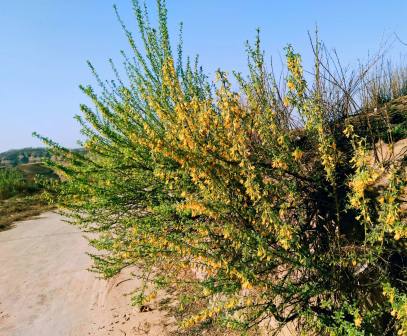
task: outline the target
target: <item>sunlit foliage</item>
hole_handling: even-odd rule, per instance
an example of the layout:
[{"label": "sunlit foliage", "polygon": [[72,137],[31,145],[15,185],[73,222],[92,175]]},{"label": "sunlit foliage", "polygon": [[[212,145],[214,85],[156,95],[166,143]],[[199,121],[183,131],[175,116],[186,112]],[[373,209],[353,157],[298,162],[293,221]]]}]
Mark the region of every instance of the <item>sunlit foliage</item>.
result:
[{"label": "sunlit foliage", "polygon": [[[276,330],[291,321],[303,334],[338,335],[389,335],[406,333],[406,248],[407,228],[401,202],[406,185],[405,162],[395,160],[379,161],[371,154],[374,143],[360,136],[348,116],[359,112],[353,90],[337,83],[320,53],[321,43],[314,41],[315,65],[314,74],[306,79],[300,57],[290,45],[286,49],[287,74],[282,89],[267,67],[259,38],[247,49],[249,58],[248,77],[235,72],[233,81],[226,73],[219,71],[214,82],[209,80],[196,62],[183,58],[181,43],[174,57],[168,34],[165,2],[158,0],[158,28],[154,29],[149,23],[146,10],[134,2],[135,13],[144,50],[140,48],[120,19],[133,52],[131,56],[123,53],[126,80],[112,63],[117,80],[107,82],[101,81],[92,67],[100,86],[98,93],[92,87],[82,87],[83,92],[91,99],[95,107],[81,106],[82,113],[77,118],[81,125],[86,153],[72,152],[44,139],[58,159],[51,163],[63,176],[63,183],[52,192],[53,199],[77,225],[100,234],[90,242],[103,253],[94,256],[95,268],[106,276],[112,276],[128,265],[139,265],[150,280],[154,273],[156,284],[177,287],[181,296],[186,288],[196,296],[188,302],[206,302],[206,308],[181,322],[184,329],[203,322],[215,321],[228,327],[245,330],[269,319],[275,319]],[[142,302],[145,296],[140,296],[136,302]]]}]

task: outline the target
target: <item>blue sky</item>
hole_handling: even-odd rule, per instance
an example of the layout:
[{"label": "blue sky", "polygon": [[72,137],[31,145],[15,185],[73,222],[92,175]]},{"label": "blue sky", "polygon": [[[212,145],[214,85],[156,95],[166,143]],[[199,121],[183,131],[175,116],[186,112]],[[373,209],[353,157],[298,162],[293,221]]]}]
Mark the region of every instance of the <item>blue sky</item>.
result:
[{"label": "blue sky", "polygon": [[[129,28],[135,27],[131,9],[131,0],[14,0],[2,2],[0,12],[0,151],[41,144],[31,136],[32,131],[48,136],[66,146],[74,147],[79,135],[79,128],[73,117],[79,110],[79,104],[88,102],[79,90],[77,85],[95,83],[86,65],[86,60],[91,60],[103,78],[112,78],[107,62],[110,57],[120,63],[120,49],[127,50],[127,43],[113,13],[112,4],[116,3]],[[244,41],[253,39],[257,26],[261,29],[264,49],[279,62],[283,47],[290,43],[302,54],[307,65],[311,56],[307,33],[318,25],[321,39],[330,47],[336,48],[344,64],[356,65],[359,60],[366,60],[369,55],[378,51],[383,41],[394,38],[394,32],[407,42],[407,0],[381,1],[366,0],[352,1],[320,1],[212,0],[167,0],[169,12],[169,27],[175,38],[179,21],[184,23],[184,41],[185,53],[191,55],[199,54],[204,69],[211,77],[217,68],[228,70],[236,69],[244,72],[246,59],[244,52]],[[388,53],[397,62],[407,54],[407,47],[395,41]],[[155,0],[146,0],[153,15],[155,6]]]}]

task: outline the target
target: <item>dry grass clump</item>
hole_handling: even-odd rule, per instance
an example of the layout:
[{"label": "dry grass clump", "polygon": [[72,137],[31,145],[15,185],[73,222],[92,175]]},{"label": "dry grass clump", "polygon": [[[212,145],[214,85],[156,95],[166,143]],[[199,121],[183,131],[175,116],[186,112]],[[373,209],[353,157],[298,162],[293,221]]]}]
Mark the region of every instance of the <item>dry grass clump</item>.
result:
[{"label": "dry grass clump", "polygon": [[44,212],[52,209],[52,206],[48,205],[46,201],[42,199],[40,195],[36,194],[31,196],[18,196],[10,198],[6,200],[0,200],[0,231],[10,229],[15,222],[34,217],[39,215]]}]

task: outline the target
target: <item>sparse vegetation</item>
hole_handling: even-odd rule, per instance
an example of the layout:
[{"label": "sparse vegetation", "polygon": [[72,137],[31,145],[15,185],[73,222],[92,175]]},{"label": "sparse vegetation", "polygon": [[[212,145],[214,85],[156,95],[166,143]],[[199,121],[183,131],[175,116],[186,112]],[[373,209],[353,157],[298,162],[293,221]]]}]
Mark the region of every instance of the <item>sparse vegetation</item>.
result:
[{"label": "sparse vegetation", "polygon": [[56,179],[57,177],[51,170],[40,163],[34,164],[27,164],[14,167],[6,167],[0,168],[0,231],[8,228],[13,222],[31,217],[39,214],[51,208],[45,198],[41,197],[42,189],[42,185],[38,179]]},{"label": "sparse vegetation", "polygon": [[24,179],[23,173],[15,169],[5,168],[0,170],[0,199],[5,199],[27,190],[30,187]]},{"label": "sparse vegetation", "polygon": [[[216,82],[210,82],[197,62],[183,59],[181,43],[174,57],[168,34],[165,2],[158,0],[159,19],[158,30],[150,26],[146,11],[134,0],[134,6],[144,50],[139,49],[130,33],[120,19],[134,53],[131,57],[123,53],[128,85],[119,77],[119,73],[112,62],[117,79],[107,84],[99,79],[94,68],[90,65],[100,85],[100,94],[90,87],[81,87],[96,107],[81,106],[82,115],[77,117],[85,137],[86,154],[66,149],[43,137],[55,160],[49,164],[63,176],[63,182],[53,190],[56,202],[74,224],[99,235],[89,242],[103,253],[93,255],[95,270],[109,278],[126,266],[136,264],[144,270],[143,278],[159,287],[171,286],[177,288],[179,309],[191,312],[180,325],[187,330],[206,327],[225,328],[246,332],[267,321],[276,333],[288,324],[293,324],[299,333],[310,335],[403,335],[407,334],[406,255],[407,229],[405,211],[406,161],[391,155],[384,161],[374,154],[379,139],[393,143],[395,123],[379,117],[380,132],[369,123],[376,108],[388,114],[387,101],[403,94],[403,87],[392,92],[393,85],[371,89],[365,80],[370,75],[363,70],[349,75],[328,56],[318,38],[312,44],[315,60],[312,76],[305,77],[300,56],[291,45],[285,49],[287,71],[282,88],[267,67],[259,38],[247,48],[249,59],[248,76],[233,73],[239,88],[234,89],[227,74],[218,70]],[[156,294],[141,292],[134,299],[143,305]],[[378,93],[366,101],[366,91]]]}]

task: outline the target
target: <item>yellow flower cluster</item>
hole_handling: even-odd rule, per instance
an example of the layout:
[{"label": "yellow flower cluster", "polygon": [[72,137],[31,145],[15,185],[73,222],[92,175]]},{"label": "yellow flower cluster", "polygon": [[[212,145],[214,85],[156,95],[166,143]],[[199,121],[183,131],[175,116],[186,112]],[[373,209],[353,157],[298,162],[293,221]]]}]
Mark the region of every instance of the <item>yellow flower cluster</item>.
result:
[{"label": "yellow flower cluster", "polygon": [[357,315],[354,320],[354,323],[357,328],[359,328],[361,326],[363,319],[358,315]]},{"label": "yellow flower cluster", "polygon": [[394,288],[389,284],[383,284],[383,294],[388,300],[391,305],[392,309],[391,311],[391,315],[396,318],[397,322],[397,335],[402,336],[407,335],[407,295],[403,294],[398,294]]},{"label": "yellow flower cluster", "polygon": [[390,172],[389,177],[388,186],[385,190],[382,195],[378,197],[379,209],[379,221],[383,226],[382,233],[392,233],[395,240],[399,240],[402,238],[407,238],[407,226],[405,222],[405,218],[402,217],[403,212],[397,199],[402,195],[404,191],[396,186],[396,183],[399,178],[399,175],[396,170]]},{"label": "yellow flower cluster", "polygon": [[365,168],[367,169],[362,169],[358,170],[351,180],[350,179],[349,186],[350,186],[357,197],[362,198],[364,195],[365,191],[367,188],[375,183],[380,175],[378,171],[374,169]]},{"label": "yellow flower cluster", "polygon": [[246,275],[234,268],[233,268],[228,272],[232,275],[239,279],[239,280],[243,289],[250,289],[254,286],[250,282]]},{"label": "yellow flower cluster", "polygon": [[287,163],[282,160],[281,158],[278,158],[272,161],[272,167],[274,168],[281,169],[285,170],[289,168],[288,167]]},{"label": "yellow flower cluster", "polygon": [[206,208],[202,203],[192,200],[190,200],[185,203],[179,204],[176,208],[180,211],[184,210],[191,211],[192,216],[195,217],[203,214],[207,214],[208,212]]},{"label": "yellow flower cluster", "polygon": [[186,329],[191,327],[208,319],[213,317],[218,314],[222,311],[222,307],[218,306],[209,309],[205,309],[201,311],[197,314],[186,320],[185,320],[181,323],[181,327]]},{"label": "yellow flower cluster", "polygon": [[301,59],[300,55],[294,53],[290,45],[287,49],[287,67],[292,77],[287,81],[287,85],[291,91],[292,90],[296,89],[298,96],[302,98],[302,97],[305,92],[306,85],[303,79],[303,71]]},{"label": "yellow flower cluster", "polygon": [[287,225],[281,225],[278,232],[279,242],[284,249],[289,249],[291,245],[291,241],[293,233],[291,227]]},{"label": "yellow flower cluster", "polygon": [[296,148],[292,154],[293,157],[295,161],[297,161],[301,160],[304,154],[300,149]]},{"label": "yellow flower cluster", "polygon": [[287,81],[287,86],[290,90],[294,90],[295,89],[295,85],[292,81],[288,80],[290,81]]},{"label": "yellow flower cluster", "polygon": [[210,307],[201,311],[197,314],[188,319],[183,321],[181,325],[182,328],[189,328],[210,318],[213,318],[218,315],[223,311],[232,310],[236,307],[244,305],[249,306],[253,304],[255,300],[251,297],[234,296],[222,299],[218,298],[213,304],[212,307]]}]

